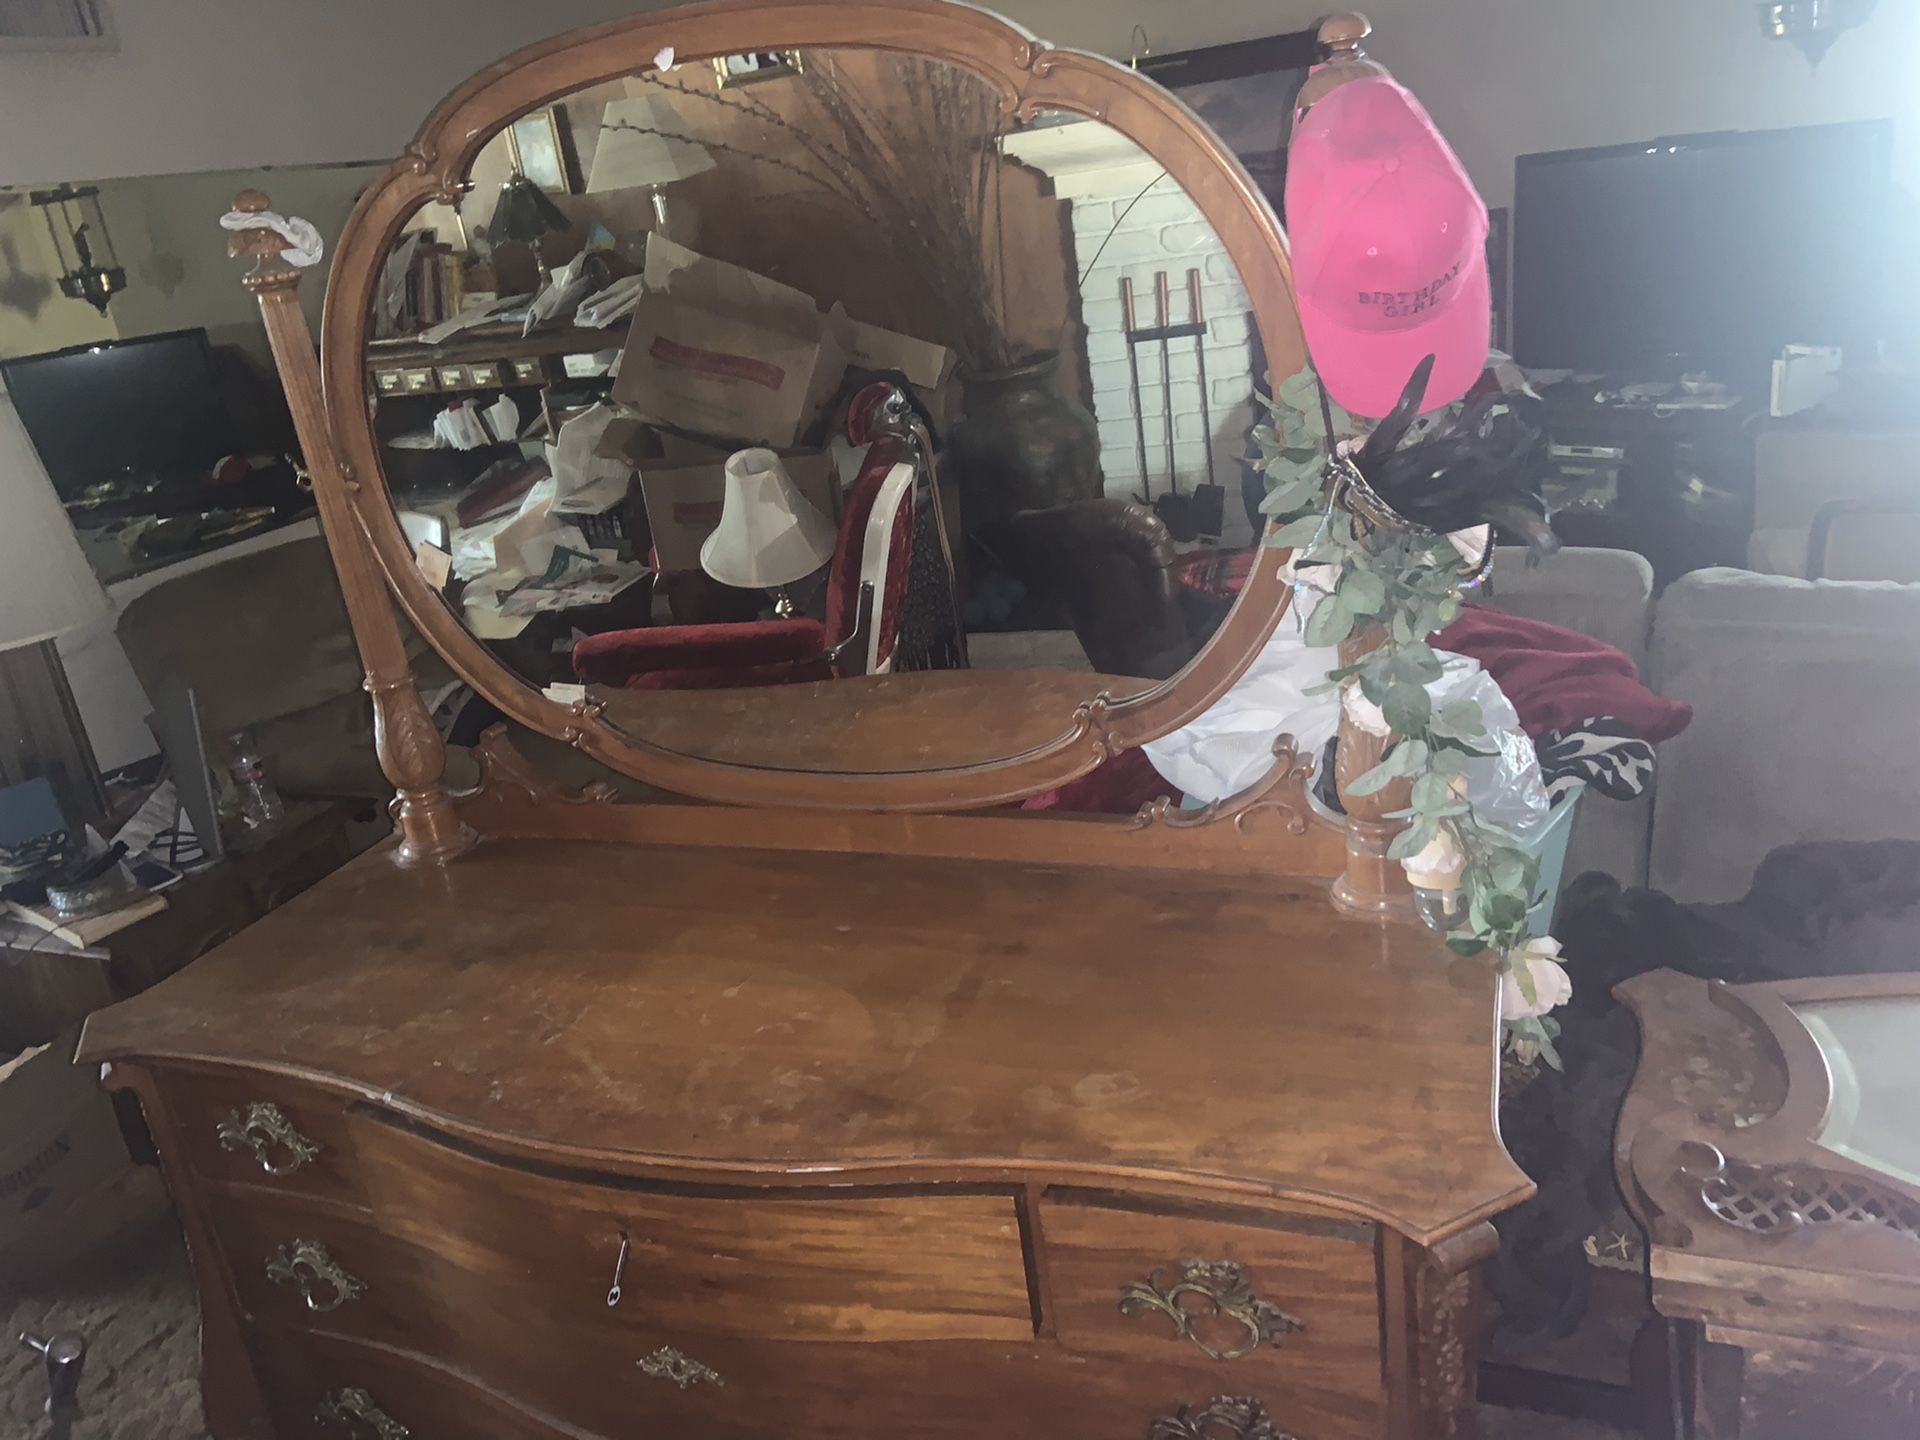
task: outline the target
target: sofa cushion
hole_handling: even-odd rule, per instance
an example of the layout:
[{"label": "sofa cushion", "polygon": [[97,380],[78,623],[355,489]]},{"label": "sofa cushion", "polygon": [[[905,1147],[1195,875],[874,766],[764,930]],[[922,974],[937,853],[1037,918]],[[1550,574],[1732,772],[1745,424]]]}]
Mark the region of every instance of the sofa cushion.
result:
[{"label": "sofa cushion", "polygon": [[1920,750],[1913,744],[1920,704],[1920,587],[1874,582],[1808,581],[1716,568],[1685,575],[1663,593],[1654,636],[1653,678],[1664,693],[1695,706],[1693,727],[1661,750],[1649,883],[1683,901],[1730,901],[1744,895],[1760,861],[1777,846],[1805,840],[1920,839]]},{"label": "sofa cushion", "polygon": [[[1623,651],[1648,678],[1647,660],[1654,608],[1652,567],[1644,557],[1624,550],[1570,546],[1534,564],[1524,547],[1497,547],[1492,581],[1479,598],[1485,604],[1583,633]],[[1583,803],[1575,819],[1565,871],[1571,877],[1598,870],[1629,886],[1645,884],[1654,795],[1651,791],[1625,803],[1594,797]]]}]

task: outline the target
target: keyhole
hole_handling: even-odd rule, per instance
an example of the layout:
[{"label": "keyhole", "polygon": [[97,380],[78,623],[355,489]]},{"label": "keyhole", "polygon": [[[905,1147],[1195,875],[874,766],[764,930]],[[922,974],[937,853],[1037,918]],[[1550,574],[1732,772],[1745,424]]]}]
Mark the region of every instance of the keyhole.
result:
[{"label": "keyhole", "polygon": [[623,1231],[620,1236],[620,1244],[613,1281],[607,1296],[606,1305],[610,1308],[614,1308],[620,1303],[622,1292],[621,1283],[625,1264],[629,1251],[629,1235]]}]

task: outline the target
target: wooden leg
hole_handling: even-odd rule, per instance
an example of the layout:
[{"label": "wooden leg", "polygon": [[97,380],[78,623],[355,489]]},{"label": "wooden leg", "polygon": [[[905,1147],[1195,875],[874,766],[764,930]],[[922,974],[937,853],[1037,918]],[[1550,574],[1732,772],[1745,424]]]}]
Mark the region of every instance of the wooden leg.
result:
[{"label": "wooden leg", "polygon": [[1471,1440],[1478,1432],[1475,1387],[1479,1311],[1479,1269],[1475,1265],[1450,1274],[1431,1262],[1415,1266],[1412,1276],[1412,1312],[1415,1323],[1415,1372],[1419,1433],[1427,1440]]},{"label": "wooden leg", "polygon": [[110,1090],[135,1097],[153,1134],[168,1137],[159,1147],[162,1172],[183,1229],[201,1311],[201,1390],[207,1430],[214,1440],[272,1440],[274,1433],[264,1398],[244,1344],[239,1304],[204,1217],[192,1202],[194,1187],[179,1183],[174,1172],[184,1151],[175,1135],[174,1124],[149,1071],[117,1063],[109,1068],[105,1081]]}]

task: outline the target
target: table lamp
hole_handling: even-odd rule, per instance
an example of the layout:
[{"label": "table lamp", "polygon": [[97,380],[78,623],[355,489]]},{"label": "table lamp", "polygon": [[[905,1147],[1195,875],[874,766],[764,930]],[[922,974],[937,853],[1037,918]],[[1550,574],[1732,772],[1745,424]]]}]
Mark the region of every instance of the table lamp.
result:
[{"label": "table lamp", "polygon": [[112,607],[88,563],[48,475],[6,390],[0,385],[0,526],[0,784],[13,785],[41,775],[49,779],[70,820],[99,819],[106,813],[105,793],[95,757],[54,642],[59,636],[109,617]]},{"label": "table lamp", "polygon": [[551,279],[551,271],[545,257],[543,242],[548,234],[570,229],[572,223],[546,193],[517,167],[503,185],[487,229],[487,238],[491,244],[516,243],[527,245],[533,253],[543,289]]},{"label": "table lamp", "polygon": [[670,237],[664,186],[714,169],[717,163],[706,148],[685,136],[685,123],[665,97],[651,95],[608,102],[604,112],[587,185],[588,194],[645,187],[651,192],[656,232]]},{"label": "table lamp", "polygon": [[792,617],[795,607],[785,588],[821,568],[833,557],[837,538],[834,524],[799,491],[776,453],[765,449],[750,449],[737,452],[726,461],[723,509],[720,523],[703,544],[700,555],[703,571],[722,584],[745,589],[769,589],[776,592],[776,615]]}]

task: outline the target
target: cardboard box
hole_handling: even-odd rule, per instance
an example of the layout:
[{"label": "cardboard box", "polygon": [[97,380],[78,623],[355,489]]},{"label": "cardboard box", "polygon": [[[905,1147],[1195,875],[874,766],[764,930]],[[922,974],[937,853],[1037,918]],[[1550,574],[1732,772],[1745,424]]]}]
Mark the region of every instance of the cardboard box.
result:
[{"label": "cardboard box", "polygon": [[824,313],[812,297],[737,266],[703,257],[656,234],[648,237],[644,294],[636,308],[611,398],[647,419],[717,438],[784,449],[794,447],[841,385],[852,345],[852,325],[839,305]]},{"label": "cardboard box", "polygon": [[958,408],[957,355],[947,347],[855,320],[851,321],[852,333],[851,366],[865,370],[896,371],[903,374],[931,415],[936,426],[943,428]]},{"label": "cardboard box", "polygon": [[106,1252],[123,1237],[146,1228],[168,1212],[158,1171],[135,1166],[129,1157],[109,1098],[100,1086],[97,1069],[70,1064],[77,1030],[0,1065],[0,1284],[21,1284]]},{"label": "cardboard box", "polygon": [[[700,570],[699,548],[720,522],[724,500],[724,457],[683,463],[649,463],[641,466],[640,484],[660,572]],[[821,512],[837,523],[839,515],[839,488],[831,458],[823,452],[803,450],[784,454],[781,458],[796,486]]]}]

